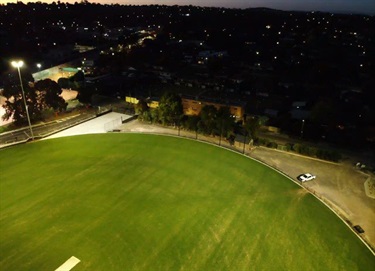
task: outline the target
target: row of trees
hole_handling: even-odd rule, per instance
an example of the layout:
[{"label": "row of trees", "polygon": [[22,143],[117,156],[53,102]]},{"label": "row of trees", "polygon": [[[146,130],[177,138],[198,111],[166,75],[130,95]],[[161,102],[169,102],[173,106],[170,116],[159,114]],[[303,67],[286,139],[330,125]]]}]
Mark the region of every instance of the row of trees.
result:
[{"label": "row of trees", "polygon": [[[79,71],[69,78],[59,78],[57,83],[50,79],[46,79],[35,82],[31,74],[27,71],[21,71],[21,75],[22,83],[26,99],[26,103],[31,120],[34,121],[42,120],[47,116],[54,112],[61,112],[66,110],[67,104],[64,99],[60,96],[63,88],[78,90],[78,100],[83,103],[91,103],[92,95],[96,93],[96,86],[89,84],[85,84],[83,71]],[[26,123],[27,117],[21,89],[20,80],[16,73],[8,74],[4,77],[4,88],[2,95],[7,99],[4,105],[5,113],[2,117],[5,121],[12,117],[16,124],[21,124]]]},{"label": "row of trees", "polygon": [[[30,116],[30,119],[34,121],[43,119],[44,113],[48,111],[62,111],[66,109],[67,105],[63,98],[59,95],[63,92],[61,88],[56,82],[49,79],[46,79],[35,82],[31,74],[26,72],[22,73],[22,83],[25,95],[27,108]],[[2,95],[7,99],[4,105],[5,113],[2,118],[7,120],[13,117],[16,124],[26,123],[27,119],[26,110],[23,99],[20,82],[18,76],[14,73],[7,76],[4,81],[4,88]]]},{"label": "row of trees", "polygon": [[232,116],[228,107],[221,107],[218,109],[212,105],[207,105],[203,107],[198,116],[185,116],[183,113],[183,108],[181,99],[179,95],[172,93],[165,93],[160,99],[158,108],[150,109],[145,100],[140,100],[138,104],[135,106],[135,110],[138,115],[140,120],[165,125],[169,125],[181,127],[187,130],[194,131],[207,135],[221,136],[227,138],[233,137],[235,133],[243,133],[255,139],[258,135],[258,131],[260,127],[259,120],[256,118],[248,118],[242,126],[241,123],[237,123],[234,117]]}]

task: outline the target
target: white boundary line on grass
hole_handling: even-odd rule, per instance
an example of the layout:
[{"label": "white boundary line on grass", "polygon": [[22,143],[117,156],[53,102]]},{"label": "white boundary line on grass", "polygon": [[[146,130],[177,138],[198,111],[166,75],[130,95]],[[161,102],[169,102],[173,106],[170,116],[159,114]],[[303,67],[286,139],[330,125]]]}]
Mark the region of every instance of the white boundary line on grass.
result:
[{"label": "white boundary line on grass", "polygon": [[68,260],[55,270],[56,271],[67,271],[71,270],[74,266],[78,264],[80,261],[79,259],[73,256],[68,259]]}]

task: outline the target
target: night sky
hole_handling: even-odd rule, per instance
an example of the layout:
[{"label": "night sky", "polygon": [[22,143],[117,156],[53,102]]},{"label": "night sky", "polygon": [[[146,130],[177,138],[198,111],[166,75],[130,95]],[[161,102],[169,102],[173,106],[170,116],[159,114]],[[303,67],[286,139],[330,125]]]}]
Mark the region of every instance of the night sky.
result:
[{"label": "night sky", "polygon": [[[235,8],[239,8],[266,7],[284,10],[324,11],[344,13],[360,13],[374,15],[375,13],[375,0],[89,0],[89,2],[96,3],[113,3],[139,5],[157,4],[174,5],[186,5],[211,6]],[[80,0],[61,0],[61,2],[68,2],[72,3],[76,2],[80,2]],[[0,0],[0,3],[16,2],[16,0],[12,1],[6,0]],[[42,0],[41,2],[51,3],[54,0]],[[25,0],[24,3],[31,2],[35,2],[37,1],[27,1]]]}]

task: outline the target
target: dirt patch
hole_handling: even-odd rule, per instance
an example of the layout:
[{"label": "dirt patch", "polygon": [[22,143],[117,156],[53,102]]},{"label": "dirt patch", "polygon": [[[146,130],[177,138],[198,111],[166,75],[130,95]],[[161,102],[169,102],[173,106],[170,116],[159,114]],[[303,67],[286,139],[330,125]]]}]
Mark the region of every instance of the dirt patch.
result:
[{"label": "dirt patch", "polygon": [[304,197],[310,193],[306,190],[304,189],[298,189],[296,192],[297,198],[299,202],[303,197]]},{"label": "dirt patch", "polygon": [[78,94],[78,92],[74,90],[66,89],[62,89],[62,93],[59,95],[66,101],[70,101],[68,100],[76,99]]}]

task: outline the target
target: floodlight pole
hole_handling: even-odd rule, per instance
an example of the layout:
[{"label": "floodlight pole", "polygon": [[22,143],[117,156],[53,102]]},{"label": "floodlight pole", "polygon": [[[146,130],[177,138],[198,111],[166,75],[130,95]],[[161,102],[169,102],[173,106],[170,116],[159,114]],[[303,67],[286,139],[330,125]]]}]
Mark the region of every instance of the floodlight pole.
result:
[{"label": "floodlight pole", "polygon": [[221,145],[222,136],[223,130],[223,117],[221,120],[220,132],[219,145],[220,147]]},{"label": "floodlight pole", "polygon": [[245,150],[246,138],[247,132],[245,131],[244,139],[243,144],[243,154],[245,154]]},{"label": "floodlight pole", "polygon": [[25,108],[28,121],[30,131],[32,140],[34,140],[34,136],[33,132],[30,118],[28,110],[28,106],[27,106],[25,94],[20,71],[20,67],[24,64],[23,63],[22,61],[15,62],[17,61],[13,61],[12,64],[13,66],[17,68],[20,82],[22,94],[23,99]]},{"label": "floodlight pole", "polygon": [[305,121],[303,118],[301,128],[301,140],[303,137],[304,129],[304,125]]}]

